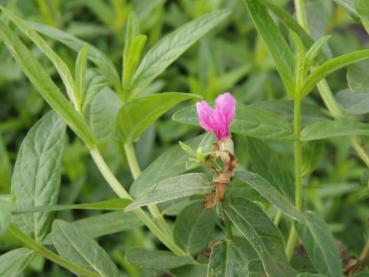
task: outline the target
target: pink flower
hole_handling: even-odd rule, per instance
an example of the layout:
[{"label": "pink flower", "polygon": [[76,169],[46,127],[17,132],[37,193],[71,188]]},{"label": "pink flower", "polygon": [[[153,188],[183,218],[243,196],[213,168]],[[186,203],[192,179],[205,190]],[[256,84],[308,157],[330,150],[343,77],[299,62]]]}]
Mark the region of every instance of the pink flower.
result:
[{"label": "pink flower", "polygon": [[207,102],[203,101],[197,103],[196,105],[200,126],[208,132],[213,131],[218,139],[230,137],[230,132],[229,128],[232,121],[235,115],[236,105],[236,101],[234,97],[229,93],[227,92],[218,96],[215,101],[215,109],[210,106]]}]

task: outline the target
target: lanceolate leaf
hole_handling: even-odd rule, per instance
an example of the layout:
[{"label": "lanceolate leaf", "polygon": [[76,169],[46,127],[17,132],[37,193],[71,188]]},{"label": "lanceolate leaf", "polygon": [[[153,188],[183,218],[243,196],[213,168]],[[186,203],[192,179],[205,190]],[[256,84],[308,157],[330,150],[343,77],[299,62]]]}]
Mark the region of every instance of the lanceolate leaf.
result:
[{"label": "lanceolate leaf", "polygon": [[134,210],[140,207],[163,202],[174,199],[176,199],[194,195],[202,195],[210,193],[214,188],[211,182],[210,178],[207,174],[199,173],[189,173],[166,179],[156,184],[149,190],[140,195],[140,196],[129,205],[127,206],[126,211]]},{"label": "lanceolate leaf", "polygon": [[162,115],[176,105],[184,101],[194,98],[198,98],[199,96],[193,94],[183,93],[161,93],[159,94],[135,98],[125,103],[120,109],[118,119],[118,127],[123,140],[126,142],[131,142],[138,138],[142,132]]},{"label": "lanceolate leaf", "polygon": [[136,72],[133,77],[133,86],[136,88],[144,88],[159,75],[172,63],[199,39],[225,19],[231,12],[227,10],[221,10],[205,15],[186,24],[163,38],[154,46],[149,50],[142,60]]},{"label": "lanceolate leaf", "polygon": [[77,52],[85,45],[88,44],[88,58],[94,63],[98,66],[101,72],[107,79],[111,81],[115,88],[120,90],[120,79],[114,65],[110,59],[103,53],[98,49],[92,45],[77,38],[67,33],[55,28],[45,25],[38,23],[27,21],[27,23],[31,28],[40,33],[56,40],[64,44],[72,49]]},{"label": "lanceolate leaf", "polygon": [[87,268],[93,270],[103,277],[119,277],[119,272],[115,265],[111,260],[109,256],[99,244],[94,240],[83,233],[76,227],[72,224],[59,220],[53,222],[52,235],[54,245],[60,255],[67,260],[68,260]]},{"label": "lanceolate leaf", "polygon": [[132,201],[128,199],[123,199],[119,198],[121,199],[114,199],[103,201],[91,203],[78,204],[70,205],[61,205],[45,206],[35,207],[31,209],[25,210],[14,211],[13,214],[37,213],[38,212],[48,212],[55,211],[70,210],[74,209],[75,210],[122,210]]},{"label": "lanceolate leaf", "polygon": [[347,74],[347,78],[348,84],[352,91],[357,92],[369,92],[369,74],[367,70],[367,69],[369,65],[369,60],[364,60],[366,61],[359,62],[348,67]]},{"label": "lanceolate leaf", "polygon": [[369,58],[369,50],[360,50],[354,52],[337,57],[327,61],[318,67],[313,71],[305,82],[301,90],[301,96],[305,96],[310,93],[315,86],[323,79],[329,75],[342,68],[348,65],[364,60]]},{"label": "lanceolate leaf", "polygon": [[[233,133],[241,134],[247,136],[266,139],[288,139],[292,138],[292,130],[290,124],[280,115],[255,106],[249,106],[238,104],[236,114],[230,128]],[[194,106],[190,106],[177,111],[173,116],[173,120],[179,122],[198,126],[198,117]]]},{"label": "lanceolate leaf", "polygon": [[[269,181],[270,184],[280,192],[285,195],[290,202],[294,204],[294,183],[292,174],[289,170],[284,164],[280,156],[264,142],[260,140],[253,138],[248,138],[247,141],[248,154],[249,154],[253,171],[264,178]],[[267,159],[264,157],[268,157]]]},{"label": "lanceolate leaf", "polygon": [[367,124],[352,120],[346,120],[345,119],[341,120],[327,121],[317,122],[310,124],[303,129],[301,133],[301,139],[304,141],[308,141],[317,140],[335,137],[346,136],[358,135],[369,136],[369,124]]},{"label": "lanceolate leaf", "polygon": [[259,207],[246,200],[241,198],[231,200],[233,201],[225,206],[225,212],[233,224],[254,248],[263,264],[266,273],[271,277],[285,277],[294,276],[297,274],[290,266],[284,251],[284,247],[283,238],[279,231],[275,226]]},{"label": "lanceolate leaf", "polygon": [[[138,197],[152,188],[156,184],[165,179],[184,173],[189,168],[186,168],[186,163],[190,157],[180,148],[179,144],[170,148],[149,165],[134,182],[131,187],[130,192],[134,197]],[[185,142],[188,145],[192,148],[196,150],[198,146],[202,143],[202,151],[206,152],[210,150],[213,140],[211,136],[207,135],[202,135]],[[157,174],[158,171],[161,174]]]},{"label": "lanceolate leaf", "polygon": [[[51,111],[32,127],[23,141],[19,152],[17,158],[13,174],[11,188],[12,193],[16,198],[15,206],[17,210],[23,210],[32,209],[38,206],[55,205],[57,201],[59,190],[61,171],[62,154],[65,140],[65,132],[66,126],[64,120]],[[31,215],[25,214],[14,217],[17,225],[26,233],[33,236],[37,241],[41,241],[47,230],[47,225],[49,218],[49,213],[45,212],[39,212]]]},{"label": "lanceolate leaf", "polygon": [[289,94],[293,95],[294,83],[293,77],[294,67],[293,55],[291,49],[282,35],[278,27],[268,13],[267,9],[261,4],[259,0],[243,0],[246,6],[258,32],[263,40],[265,45],[274,59],[277,69]]},{"label": "lanceolate leaf", "polygon": [[208,266],[207,277],[227,277],[229,276],[240,277],[246,276],[253,277],[263,276],[264,272],[261,262],[256,252],[246,239],[238,237],[233,237],[232,240],[223,241],[213,246]]},{"label": "lanceolate leaf", "polygon": [[216,216],[215,209],[204,209],[203,204],[198,202],[188,206],[177,216],[173,233],[175,240],[180,247],[188,252],[188,253],[195,254],[207,248],[209,242],[214,230],[216,220]]},{"label": "lanceolate leaf", "polygon": [[0,276],[13,277],[18,277],[23,271],[27,266],[31,260],[34,256],[33,254],[34,252],[28,249],[24,248],[20,248],[8,252],[0,256]]},{"label": "lanceolate leaf", "polygon": [[248,184],[261,194],[261,195],[275,206],[275,207],[288,216],[293,219],[301,222],[303,219],[302,214],[292,206],[292,204],[273,186],[265,179],[257,174],[249,171],[240,169],[235,172],[235,177]]},{"label": "lanceolate leaf", "polygon": [[69,101],[64,96],[37,59],[35,59],[32,53],[4,23],[0,21],[0,38],[4,43],[16,61],[20,64],[22,69],[36,89],[45,100],[55,111],[63,116],[69,125],[84,142],[89,146],[94,146],[94,138],[87,124],[81,115],[76,112]]},{"label": "lanceolate leaf", "polygon": [[193,257],[189,256],[176,256],[169,251],[155,250],[150,251],[148,250],[137,248],[133,248],[128,251],[126,258],[130,263],[138,265],[143,268],[163,270],[164,269],[170,269],[194,263]]},{"label": "lanceolate leaf", "polygon": [[295,226],[302,242],[312,262],[318,271],[319,273],[327,275],[331,277],[338,277],[343,276],[342,269],[342,264],[334,238],[329,231],[326,223],[317,215],[311,212],[306,212],[304,215],[304,224],[300,224],[296,223]]},{"label": "lanceolate leaf", "polygon": [[[81,219],[70,223],[74,225],[80,232],[92,238],[96,238],[112,234],[129,230],[133,230],[143,225],[142,221],[140,221],[134,213],[110,212],[111,213],[106,213]],[[52,244],[52,237],[50,233],[43,241],[44,244]]]}]

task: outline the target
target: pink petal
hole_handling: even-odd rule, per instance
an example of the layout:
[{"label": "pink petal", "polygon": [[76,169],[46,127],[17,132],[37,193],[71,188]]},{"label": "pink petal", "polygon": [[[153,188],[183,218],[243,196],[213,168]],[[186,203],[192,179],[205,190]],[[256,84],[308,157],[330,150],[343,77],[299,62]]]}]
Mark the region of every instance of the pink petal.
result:
[{"label": "pink petal", "polygon": [[222,117],[224,121],[224,124],[226,124],[228,129],[235,115],[236,107],[236,102],[235,98],[229,93],[227,92],[218,96],[215,101],[216,105],[216,110],[219,111],[219,112]]},{"label": "pink petal", "polygon": [[196,103],[196,107],[200,126],[206,130],[206,131],[210,131],[215,130],[216,126],[216,123],[214,119],[215,114],[215,110],[211,107],[205,101],[201,101],[201,102]]}]

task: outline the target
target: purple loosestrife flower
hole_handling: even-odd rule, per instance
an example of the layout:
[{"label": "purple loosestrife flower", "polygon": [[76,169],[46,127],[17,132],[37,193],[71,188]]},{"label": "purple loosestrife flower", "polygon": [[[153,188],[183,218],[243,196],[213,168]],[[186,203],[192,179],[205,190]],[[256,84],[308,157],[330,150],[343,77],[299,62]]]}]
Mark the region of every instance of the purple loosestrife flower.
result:
[{"label": "purple loosestrife flower", "polygon": [[203,101],[197,103],[196,105],[199,122],[201,127],[208,132],[213,131],[219,140],[230,138],[230,125],[235,115],[236,105],[236,101],[234,97],[230,93],[226,92],[218,96],[215,101],[215,108],[212,108],[207,102]]}]

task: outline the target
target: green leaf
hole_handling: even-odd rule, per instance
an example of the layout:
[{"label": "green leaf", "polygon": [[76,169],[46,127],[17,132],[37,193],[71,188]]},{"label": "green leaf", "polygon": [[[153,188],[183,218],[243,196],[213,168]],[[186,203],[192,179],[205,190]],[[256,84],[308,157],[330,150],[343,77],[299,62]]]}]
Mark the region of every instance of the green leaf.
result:
[{"label": "green leaf", "polygon": [[186,24],[164,37],[146,53],[133,77],[132,83],[134,88],[138,89],[142,89],[148,85],[182,54],[197,41],[226,18],[230,14],[230,10],[221,10],[205,15]]},{"label": "green leaf", "polygon": [[[12,178],[11,191],[16,198],[15,205],[16,210],[25,210],[34,208],[38,206],[53,205],[57,203],[58,198],[62,164],[62,156],[65,139],[65,122],[58,116],[55,113],[51,112],[47,114],[30,129],[22,143],[18,154]],[[50,218],[50,214],[46,212],[41,212],[30,215],[21,215],[14,217],[16,223],[25,233],[33,236],[36,241],[41,241],[47,231]]]},{"label": "green leaf", "polygon": [[365,29],[368,34],[369,34],[369,6],[367,1],[365,0],[354,0],[355,9],[357,13],[358,13],[361,20],[361,22]]},{"label": "green leaf", "polygon": [[209,242],[213,234],[216,221],[216,214],[214,209],[207,209],[203,208],[203,204],[198,202],[188,206],[177,216],[173,232],[174,238],[178,245],[187,252],[191,254],[195,254],[207,248]]},{"label": "green leaf", "polygon": [[83,47],[79,50],[78,54],[75,67],[75,74],[76,90],[77,102],[79,106],[78,107],[82,112],[83,110],[82,109],[85,105],[85,101],[87,78],[87,65],[88,45],[86,44],[82,46]]},{"label": "green leaf", "polygon": [[64,84],[66,88],[67,93],[72,102],[76,102],[76,86],[72,75],[68,67],[61,57],[54,51],[52,49],[44,39],[39,35],[31,28],[30,28],[28,24],[9,10],[0,6],[1,11],[31,40],[36,44],[39,48],[50,60],[55,67]]},{"label": "green leaf", "polygon": [[68,124],[85,143],[90,147],[95,144],[93,136],[87,124],[81,115],[75,111],[71,104],[64,96],[37,59],[35,59],[33,54],[5,24],[0,21],[0,38],[9,50],[11,54],[21,67],[25,74],[40,94],[50,106],[66,120]]},{"label": "green leaf", "polygon": [[292,205],[278,190],[265,179],[257,174],[246,170],[239,169],[235,171],[235,177],[248,184],[257,191],[274,206],[282,212],[294,220],[301,222],[303,219],[302,214],[297,210]]},{"label": "green leaf", "polygon": [[[118,212],[111,212],[93,216],[87,217],[82,219],[71,222],[80,232],[92,238],[96,238],[129,230],[133,230],[143,225],[143,223],[139,220],[135,214],[130,212],[126,213]],[[52,244],[52,237],[50,233],[43,241],[44,244]]]},{"label": "green leaf", "polygon": [[295,226],[303,245],[316,269],[322,274],[325,274],[331,277],[336,277],[343,276],[341,260],[338,251],[335,240],[329,231],[327,224],[317,215],[311,212],[304,212],[304,224],[295,223]]},{"label": "green leaf", "polygon": [[163,202],[174,199],[176,199],[194,195],[203,195],[212,192],[214,188],[211,182],[210,178],[207,174],[199,173],[189,173],[166,179],[156,184],[149,190],[143,193],[129,205],[127,207],[125,210],[128,211],[136,209],[140,207]]},{"label": "green leaf", "polygon": [[304,272],[306,273],[300,273],[295,277],[328,277],[325,275],[317,274],[308,272]]},{"label": "green leaf", "polygon": [[301,90],[301,95],[304,96],[308,95],[317,84],[323,79],[329,75],[342,68],[349,65],[369,58],[369,50],[360,50],[347,54],[345,54],[327,61],[316,68],[312,72],[305,82]]},{"label": "green leaf", "polygon": [[346,113],[353,115],[362,115],[368,113],[369,113],[369,93],[355,93],[350,90],[351,89],[347,89],[345,90],[341,90],[341,91],[337,93],[336,98],[337,102],[342,106]]},{"label": "green leaf", "polygon": [[120,109],[122,105],[122,103],[118,96],[109,88],[105,87],[93,98],[91,102],[86,111],[87,118],[93,132],[97,141],[101,143],[105,143],[109,141],[113,135],[116,130],[116,120]]},{"label": "green leaf", "polygon": [[90,269],[96,272],[103,277],[119,277],[119,272],[117,268],[103,248],[94,240],[83,233],[76,227],[74,225],[61,220],[55,220],[52,229],[52,237],[54,245],[61,257],[88,269]]},{"label": "green leaf", "polygon": [[123,104],[119,112],[118,121],[118,127],[121,135],[124,142],[131,142],[138,138],[145,129],[153,123],[161,116],[176,105],[184,101],[195,98],[199,98],[199,96],[197,95],[185,93],[161,93],[159,94],[135,98]]},{"label": "green leaf", "polygon": [[0,235],[2,235],[6,232],[11,220],[11,212],[13,208],[14,203],[14,199],[15,199],[14,195],[0,195]]},{"label": "green leaf", "polygon": [[350,88],[353,92],[369,92],[369,75],[367,71],[367,69],[369,65],[369,61],[366,60],[349,66],[347,72],[347,78],[348,84]]},{"label": "green leaf", "polygon": [[34,252],[28,249],[24,248],[20,248],[18,249],[12,250],[0,256],[0,276],[9,277],[17,277],[22,274],[22,273],[29,263],[34,256]]},{"label": "green leaf", "polygon": [[[267,139],[287,139],[292,138],[292,132],[291,125],[281,116],[277,114],[255,106],[249,106],[238,104],[236,114],[230,128],[233,133],[239,134],[251,137]],[[174,113],[172,119],[178,122],[198,126],[198,118],[195,106],[188,106]]]},{"label": "green leaf", "polygon": [[334,0],[336,3],[341,5],[346,8],[349,12],[358,17],[359,16],[355,9],[355,0]]},{"label": "green leaf", "polygon": [[[282,193],[289,199],[291,203],[294,203],[294,184],[293,177],[291,173],[286,167],[278,154],[274,151],[264,142],[260,140],[252,138],[247,139],[248,152],[251,162],[252,169],[259,175],[269,181],[269,183]],[[268,157],[267,159],[264,157]]]},{"label": "green leaf", "polygon": [[139,248],[134,248],[129,250],[126,256],[127,261],[133,264],[135,264],[143,268],[162,270],[165,269],[170,269],[187,265],[194,263],[192,256],[176,256],[169,251],[157,250],[147,250]]},{"label": "green leaf", "polygon": [[233,224],[252,246],[254,248],[263,264],[266,273],[271,277],[284,277],[295,276],[296,273],[290,266],[284,251],[284,247],[283,238],[281,234],[274,224],[270,220],[266,214],[257,206],[247,200],[240,198],[233,199],[231,203],[227,203],[225,207],[225,212]]},{"label": "green leaf", "polygon": [[266,47],[273,58],[277,69],[289,95],[292,95],[294,91],[294,81],[293,77],[294,71],[294,58],[291,50],[285,39],[281,33],[278,27],[268,13],[267,9],[261,4],[259,0],[243,0],[243,1],[248,9],[250,17],[253,21],[258,32],[264,42],[265,47]]},{"label": "green leaf", "polygon": [[316,58],[319,54],[321,50],[326,44],[331,37],[331,36],[326,35],[328,36],[324,36],[317,40],[309,49],[306,53],[305,58],[305,68],[304,72],[306,73],[314,63],[314,62]]},{"label": "green leaf", "polygon": [[246,276],[253,277],[263,276],[264,272],[263,268],[258,256],[255,251],[245,238],[233,237],[231,241],[223,241],[213,246],[208,266],[208,270],[207,277],[227,277],[229,276],[240,277]]},{"label": "green leaf", "polygon": [[343,120],[326,121],[316,122],[308,125],[302,130],[301,135],[301,139],[304,141],[308,141],[317,140],[335,137],[346,136],[351,136],[358,135],[369,136],[369,124],[367,124],[347,119],[341,119]]},{"label": "green leaf", "polygon": [[366,272],[360,272],[352,275],[352,277],[369,277],[369,271],[364,271]]},{"label": "green leaf", "polygon": [[132,200],[127,199],[118,198],[120,199],[112,199],[98,202],[78,204],[65,205],[61,205],[45,206],[35,207],[31,209],[14,211],[13,214],[17,215],[20,214],[32,213],[43,212],[60,211],[65,210],[123,210]]},{"label": "green leaf", "polygon": [[[184,173],[187,169],[186,168],[186,164],[189,158],[186,154],[181,148],[179,144],[170,148],[149,165],[134,182],[131,187],[130,192],[133,197],[137,198],[145,192],[149,191],[152,187],[154,185],[167,178],[175,176]],[[197,149],[200,144],[203,145],[203,151],[206,152],[210,150],[213,140],[211,136],[206,135],[202,135],[185,142],[188,145],[193,149]],[[160,172],[160,174],[156,173]]]},{"label": "green leaf", "polygon": [[103,53],[97,48],[92,45],[87,43],[61,30],[45,25],[38,23],[27,21],[27,25],[36,31],[44,35],[54,39],[64,44],[68,47],[72,49],[77,52],[85,45],[88,44],[88,57],[91,61],[97,65],[101,72],[114,86],[115,90],[120,91],[121,89],[120,79],[116,69],[114,65],[110,59]]}]

